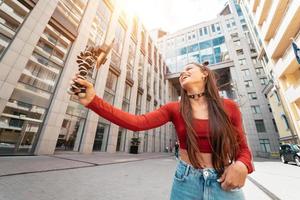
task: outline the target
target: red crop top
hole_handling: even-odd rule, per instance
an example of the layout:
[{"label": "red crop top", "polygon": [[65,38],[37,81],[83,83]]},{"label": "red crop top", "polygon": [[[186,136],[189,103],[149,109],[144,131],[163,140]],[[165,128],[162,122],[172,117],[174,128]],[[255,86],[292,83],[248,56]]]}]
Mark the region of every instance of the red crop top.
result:
[{"label": "red crop top", "polygon": [[[166,104],[162,106],[156,110],[142,115],[134,115],[123,111],[119,109],[114,107],[97,96],[94,97],[94,98],[86,107],[92,110],[101,116],[110,121],[124,128],[134,131],[140,131],[155,128],[161,126],[166,123],[171,121],[174,125],[179,139],[180,148],[186,149],[186,133],[185,124],[183,119],[179,111],[179,102],[171,102]],[[224,104],[225,110],[229,115],[232,123],[238,130],[238,137],[240,150],[239,151],[236,159],[242,162],[246,165],[248,169],[248,173],[251,173],[254,169],[252,163],[252,156],[247,144],[245,135],[243,129],[241,113],[238,107],[234,101],[229,99],[224,99]],[[200,151],[206,153],[211,153],[212,151],[211,147],[209,143],[209,119],[194,119],[192,123],[194,128],[198,135],[198,143]]]}]

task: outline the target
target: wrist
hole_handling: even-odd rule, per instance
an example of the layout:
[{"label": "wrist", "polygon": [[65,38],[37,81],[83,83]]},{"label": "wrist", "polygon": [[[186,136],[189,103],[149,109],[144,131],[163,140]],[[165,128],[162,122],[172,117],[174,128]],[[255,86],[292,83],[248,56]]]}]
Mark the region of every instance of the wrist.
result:
[{"label": "wrist", "polygon": [[236,164],[242,168],[244,168],[247,173],[248,173],[248,169],[247,165],[243,162],[239,160],[238,160],[234,163]]}]

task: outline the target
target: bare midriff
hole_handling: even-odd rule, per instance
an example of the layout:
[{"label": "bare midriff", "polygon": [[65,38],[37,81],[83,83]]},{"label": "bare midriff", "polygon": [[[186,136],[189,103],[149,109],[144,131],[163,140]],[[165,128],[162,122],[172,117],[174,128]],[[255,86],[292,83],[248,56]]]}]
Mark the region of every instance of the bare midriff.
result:
[{"label": "bare midriff", "polygon": [[[201,153],[199,154],[198,152],[197,157],[198,161],[199,160],[201,167],[202,168],[213,168],[212,161],[212,154],[210,153]],[[192,165],[189,159],[187,150],[185,149],[180,148],[179,151],[180,159],[187,163],[187,164]]]}]

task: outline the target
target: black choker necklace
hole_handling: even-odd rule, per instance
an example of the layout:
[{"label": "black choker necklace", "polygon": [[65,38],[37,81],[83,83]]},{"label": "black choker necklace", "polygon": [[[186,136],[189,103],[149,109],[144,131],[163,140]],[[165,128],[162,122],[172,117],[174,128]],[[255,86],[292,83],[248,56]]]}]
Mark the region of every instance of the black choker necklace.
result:
[{"label": "black choker necklace", "polygon": [[194,99],[197,97],[199,98],[205,95],[205,92],[203,92],[201,93],[189,95],[187,95],[189,98]]}]

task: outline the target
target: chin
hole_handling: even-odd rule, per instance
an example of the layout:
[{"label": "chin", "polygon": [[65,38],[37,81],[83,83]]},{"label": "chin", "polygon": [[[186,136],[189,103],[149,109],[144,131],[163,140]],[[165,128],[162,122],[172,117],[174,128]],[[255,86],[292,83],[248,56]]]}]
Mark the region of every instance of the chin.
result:
[{"label": "chin", "polygon": [[189,84],[187,83],[181,83],[180,86],[181,84],[181,88],[184,88],[182,89],[187,90],[189,87],[188,88]]}]

